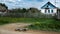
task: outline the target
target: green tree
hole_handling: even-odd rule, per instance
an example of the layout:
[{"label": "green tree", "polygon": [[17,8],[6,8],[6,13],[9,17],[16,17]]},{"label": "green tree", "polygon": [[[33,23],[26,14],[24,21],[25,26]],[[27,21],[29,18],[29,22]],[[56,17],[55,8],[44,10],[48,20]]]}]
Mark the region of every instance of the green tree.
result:
[{"label": "green tree", "polygon": [[38,12],[39,12],[41,11],[36,8],[32,8],[34,7],[28,9],[33,13]]},{"label": "green tree", "polygon": [[24,13],[28,10],[25,8],[24,8],[22,9],[22,13]]}]

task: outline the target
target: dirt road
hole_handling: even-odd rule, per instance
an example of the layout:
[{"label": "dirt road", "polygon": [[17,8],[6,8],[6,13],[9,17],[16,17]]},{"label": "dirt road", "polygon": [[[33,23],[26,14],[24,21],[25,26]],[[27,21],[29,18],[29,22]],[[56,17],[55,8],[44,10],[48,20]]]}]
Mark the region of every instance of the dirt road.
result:
[{"label": "dirt road", "polygon": [[29,30],[25,32],[21,32],[15,31],[13,30],[18,27],[23,27],[28,25],[30,24],[22,23],[15,23],[11,24],[7,24],[2,26],[0,26],[0,34],[60,34],[60,32],[54,32],[42,31],[37,31]]}]

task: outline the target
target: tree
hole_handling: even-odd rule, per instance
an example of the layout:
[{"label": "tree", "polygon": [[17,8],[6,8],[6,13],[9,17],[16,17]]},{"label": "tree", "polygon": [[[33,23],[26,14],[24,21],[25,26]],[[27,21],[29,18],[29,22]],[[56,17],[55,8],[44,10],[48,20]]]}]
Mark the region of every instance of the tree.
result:
[{"label": "tree", "polygon": [[28,10],[25,8],[24,8],[22,9],[22,13],[24,13]]},{"label": "tree", "polygon": [[32,8],[34,7],[28,9],[33,13],[38,12],[41,11],[36,8]]}]

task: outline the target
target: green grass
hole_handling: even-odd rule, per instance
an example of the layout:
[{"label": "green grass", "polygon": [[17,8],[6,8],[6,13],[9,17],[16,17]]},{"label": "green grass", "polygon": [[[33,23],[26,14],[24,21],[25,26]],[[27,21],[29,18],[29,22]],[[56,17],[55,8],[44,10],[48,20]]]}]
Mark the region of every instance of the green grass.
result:
[{"label": "green grass", "polygon": [[28,26],[29,29],[38,30],[44,30],[47,31],[45,30],[50,31],[60,31],[60,21],[59,21],[52,19],[47,19],[47,20],[40,22],[36,22],[33,24]]},{"label": "green grass", "polygon": [[26,23],[30,23],[41,22],[39,21],[43,22],[41,21],[45,19],[40,20],[42,19],[34,18],[18,18],[6,17],[0,17],[0,25],[10,23],[22,22],[23,24],[23,22]]},{"label": "green grass", "polygon": [[25,22],[29,23],[28,22],[30,23],[35,22],[33,23],[38,22],[43,22],[47,21],[47,19],[43,19],[37,18],[18,18],[6,17],[0,17],[0,22],[3,21],[7,21],[11,23],[12,22]]},{"label": "green grass", "polygon": [[18,18],[6,17],[0,17],[0,25],[2,25],[10,23],[22,23],[20,22],[25,23],[32,23],[32,25],[28,26],[29,29],[38,30],[42,30],[55,31],[60,31],[60,21],[58,21],[54,19],[41,18]]}]

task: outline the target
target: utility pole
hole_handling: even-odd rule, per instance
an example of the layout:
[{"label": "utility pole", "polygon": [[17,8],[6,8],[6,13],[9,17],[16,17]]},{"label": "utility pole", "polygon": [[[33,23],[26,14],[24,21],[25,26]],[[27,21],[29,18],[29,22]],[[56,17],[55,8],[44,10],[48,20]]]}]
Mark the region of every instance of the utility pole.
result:
[{"label": "utility pole", "polygon": [[55,6],[57,6],[58,2],[59,4],[58,0],[55,0]]},{"label": "utility pole", "polygon": [[57,2],[56,1],[56,0],[55,1],[55,7]]}]

